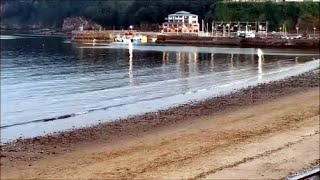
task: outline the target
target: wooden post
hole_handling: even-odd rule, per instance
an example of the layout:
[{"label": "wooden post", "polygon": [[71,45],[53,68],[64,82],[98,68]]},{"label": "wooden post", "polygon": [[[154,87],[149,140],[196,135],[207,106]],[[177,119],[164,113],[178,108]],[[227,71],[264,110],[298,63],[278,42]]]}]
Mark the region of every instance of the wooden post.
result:
[{"label": "wooden post", "polygon": [[225,25],[223,25],[223,37],[225,37]]},{"label": "wooden post", "polygon": [[256,33],[258,28],[257,27],[257,21],[255,21],[255,31]]},{"label": "wooden post", "polygon": [[216,22],[215,24],[215,37],[217,37],[217,30],[218,26]]},{"label": "wooden post", "polygon": [[213,37],[214,25],[214,21],[212,21],[212,26],[211,33]]},{"label": "wooden post", "polygon": [[209,29],[208,22],[206,24],[206,36],[210,36],[209,35],[208,32],[209,34]]},{"label": "wooden post", "polygon": [[202,18],[202,34],[204,31],[204,20]]},{"label": "wooden post", "polygon": [[266,21],[266,36],[267,38],[268,30],[268,21]]},{"label": "wooden post", "polygon": [[229,21],[228,33],[228,37],[230,37],[230,31],[231,25],[231,21]]}]

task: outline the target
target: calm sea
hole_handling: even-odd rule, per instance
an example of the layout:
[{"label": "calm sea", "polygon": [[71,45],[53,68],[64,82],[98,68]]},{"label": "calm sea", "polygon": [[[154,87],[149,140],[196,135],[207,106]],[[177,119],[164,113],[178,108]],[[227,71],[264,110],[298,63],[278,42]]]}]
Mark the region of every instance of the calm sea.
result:
[{"label": "calm sea", "polygon": [[154,44],[104,44],[100,45],[84,44],[74,44],[64,38],[50,37],[39,37],[11,35],[1,35],[1,141],[5,142],[20,137],[30,137],[75,128],[91,125],[116,119],[170,107],[227,93],[233,90],[263,82],[280,79],[319,67],[319,52],[310,50],[237,48],[215,47],[176,46],[162,46]]}]

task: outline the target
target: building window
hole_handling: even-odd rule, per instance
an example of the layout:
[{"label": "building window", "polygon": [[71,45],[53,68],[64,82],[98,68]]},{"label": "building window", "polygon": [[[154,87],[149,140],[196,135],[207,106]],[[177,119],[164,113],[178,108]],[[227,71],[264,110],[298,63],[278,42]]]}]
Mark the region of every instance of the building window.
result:
[{"label": "building window", "polygon": [[192,18],[197,18],[197,16],[192,16]]},{"label": "building window", "polygon": [[197,21],[192,21],[192,23],[197,23]]}]

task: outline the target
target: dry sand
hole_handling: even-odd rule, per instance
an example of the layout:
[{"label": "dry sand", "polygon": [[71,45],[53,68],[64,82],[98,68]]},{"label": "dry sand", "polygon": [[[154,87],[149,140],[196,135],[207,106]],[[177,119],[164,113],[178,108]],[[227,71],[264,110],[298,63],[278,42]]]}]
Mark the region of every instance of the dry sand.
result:
[{"label": "dry sand", "polygon": [[42,137],[23,139],[1,146],[1,179],[25,179],[29,178],[48,179],[117,179],[121,178],[168,179],[197,179],[201,178],[214,179],[276,179],[285,177],[290,173],[319,163],[319,68],[318,70],[284,80],[269,83],[247,88],[231,94],[196,103],[138,116],[131,117],[113,122]]},{"label": "dry sand", "polygon": [[257,179],[274,178],[278,179],[284,177],[291,172],[301,169],[319,160],[319,88],[312,88],[307,91],[273,100],[262,104],[249,106],[233,111],[227,111],[213,115],[186,120],[173,126],[148,132],[141,136],[123,139],[116,142],[79,147],[62,155],[49,155],[31,163],[14,161],[1,168],[1,178],[13,178],[17,179],[32,178],[49,179],[63,178],[84,179],[91,178],[95,179],[120,178],[129,178],[196,179],[200,178],[217,179],[231,179],[248,178]]}]

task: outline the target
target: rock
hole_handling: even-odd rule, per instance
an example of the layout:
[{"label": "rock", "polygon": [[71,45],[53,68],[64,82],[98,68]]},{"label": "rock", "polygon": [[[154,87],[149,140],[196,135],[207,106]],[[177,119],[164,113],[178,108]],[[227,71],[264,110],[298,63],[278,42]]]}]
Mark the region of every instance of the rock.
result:
[{"label": "rock", "polygon": [[2,154],[1,153],[0,157],[6,157],[6,155]]}]

